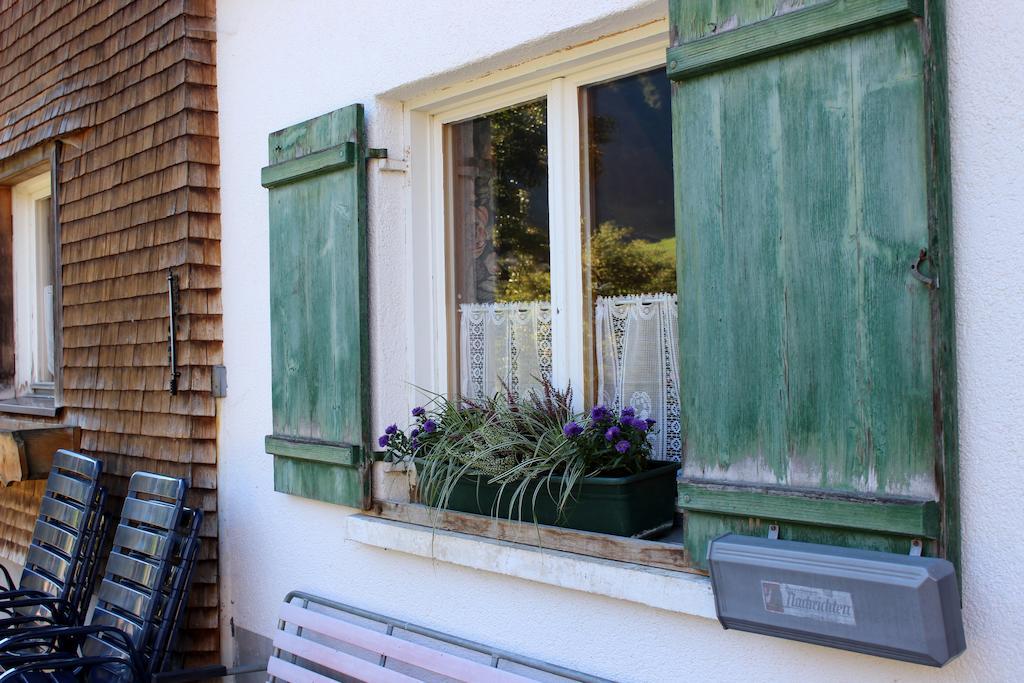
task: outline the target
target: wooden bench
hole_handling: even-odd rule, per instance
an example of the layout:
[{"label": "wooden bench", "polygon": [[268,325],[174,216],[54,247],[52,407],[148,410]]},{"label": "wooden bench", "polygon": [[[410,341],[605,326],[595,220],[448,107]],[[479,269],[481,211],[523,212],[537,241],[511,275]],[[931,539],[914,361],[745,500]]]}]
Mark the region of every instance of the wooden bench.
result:
[{"label": "wooden bench", "polygon": [[296,591],[288,594],[280,610],[278,630],[273,641],[273,652],[267,663],[229,668],[217,665],[154,674],[151,683],[193,683],[219,677],[256,673],[266,670],[272,683],[333,683],[355,681],[374,683],[450,682],[483,683],[565,682],[612,683],[608,680],[505,651],[305,593]]},{"label": "wooden bench", "polygon": [[525,681],[579,681],[608,683],[606,680],[537,660],[496,649],[477,643],[300,592],[293,592],[287,596],[280,612],[279,630],[273,641],[274,650],[266,668],[271,680],[292,683],[331,683],[353,679],[372,682],[407,683],[414,681],[463,681],[475,683],[521,683]]}]

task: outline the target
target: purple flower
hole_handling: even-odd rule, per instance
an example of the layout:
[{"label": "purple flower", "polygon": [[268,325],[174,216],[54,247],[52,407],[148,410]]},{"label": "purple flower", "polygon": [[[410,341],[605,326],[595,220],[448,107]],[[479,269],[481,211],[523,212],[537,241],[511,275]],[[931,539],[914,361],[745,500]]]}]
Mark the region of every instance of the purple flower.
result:
[{"label": "purple flower", "polygon": [[568,438],[572,438],[577,436],[583,432],[583,428],[579,424],[574,421],[572,421],[564,425],[563,430],[564,435]]},{"label": "purple flower", "polygon": [[648,430],[652,428],[656,423],[656,420],[649,418],[645,420],[645,424],[646,424]]},{"label": "purple flower", "polygon": [[635,417],[635,409],[631,407],[627,407],[622,409],[621,416],[624,420],[628,418],[632,418]]},{"label": "purple flower", "polygon": [[388,446],[390,440],[390,436],[386,434],[379,436],[378,443],[379,447],[384,448]]},{"label": "purple flower", "polygon": [[393,435],[397,433],[398,429],[397,424],[390,424],[385,430],[385,435]]},{"label": "purple flower", "polygon": [[617,426],[611,426],[605,433],[605,438],[608,442],[612,442],[616,440],[621,434],[621,429]]},{"label": "purple flower", "polygon": [[411,448],[414,450],[418,449],[420,447],[420,443],[417,439],[413,438],[410,443]]},{"label": "purple flower", "polygon": [[634,419],[628,420],[628,424],[639,431],[646,432],[647,428],[647,424],[646,421],[638,418],[632,418]]},{"label": "purple flower", "polygon": [[425,414],[425,409],[419,406],[412,409],[411,414],[416,417],[421,416]]},{"label": "purple flower", "polygon": [[630,449],[631,445],[629,441],[625,440],[621,440],[616,443],[614,447],[617,452],[621,454],[625,454]]},{"label": "purple flower", "polygon": [[437,423],[433,420],[427,419],[422,426],[423,432],[428,433],[433,433],[437,428]]},{"label": "purple flower", "polygon": [[414,439],[421,433],[419,428],[413,428],[410,433],[410,437]]},{"label": "purple flower", "polygon": [[591,420],[595,422],[601,422],[609,420],[612,416],[611,413],[605,405],[597,405],[592,408],[591,413]]}]

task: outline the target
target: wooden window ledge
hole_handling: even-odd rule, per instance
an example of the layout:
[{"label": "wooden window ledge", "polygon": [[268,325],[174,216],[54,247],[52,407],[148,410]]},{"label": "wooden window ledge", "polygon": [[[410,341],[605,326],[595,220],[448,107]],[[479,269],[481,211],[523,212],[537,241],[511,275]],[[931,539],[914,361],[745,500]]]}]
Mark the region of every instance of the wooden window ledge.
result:
[{"label": "wooden window ledge", "polygon": [[[367,545],[568,589],[625,600],[669,611],[712,619],[716,618],[714,599],[709,578],[692,572],[603,558],[526,543],[504,540],[390,519],[372,514],[360,514],[347,517],[347,535],[349,539]],[[658,554],[666,544],[653,543],[651,550]],[[538,527],[521,524],[525,535]],[[625,542],[652,543],[628,539],[621,539]],[[582,533],[583,537],[600,535]]]},{"label": "wooden window ledge", "polygon": [[53,396],[23,396],[18,398],[0,399],[0,413],[52,417],[57,414],[57,410]]}]

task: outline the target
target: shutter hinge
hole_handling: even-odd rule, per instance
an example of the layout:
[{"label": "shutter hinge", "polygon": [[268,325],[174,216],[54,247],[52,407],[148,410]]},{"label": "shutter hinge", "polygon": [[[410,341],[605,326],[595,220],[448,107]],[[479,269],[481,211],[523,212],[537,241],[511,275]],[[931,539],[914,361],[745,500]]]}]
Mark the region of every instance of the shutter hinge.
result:
[{"label": "shutter hinge", "polygon": [[381,172],[394,173],[404,173],[408,171],[408,162],[403,159],[392,159],[388,157],[388,152],[387,148],[368,148],[367,153],[367,158],[380,160],[378,167]]},{"label": "shutter hinge", "polygon": [[914,538],[911,542],[910,550],[908,555],[918,557],[922,555],[923,543],[921,539]]}]

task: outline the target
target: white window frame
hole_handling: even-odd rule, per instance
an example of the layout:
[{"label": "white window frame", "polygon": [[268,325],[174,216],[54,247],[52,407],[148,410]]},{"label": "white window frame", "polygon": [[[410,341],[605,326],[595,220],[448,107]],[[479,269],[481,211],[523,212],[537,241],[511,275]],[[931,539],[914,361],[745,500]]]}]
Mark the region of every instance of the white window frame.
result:
[{"label": "white window frame", "polygon": [[553,383],[559,387],[574,386],[575,409],[582,409],[585,359],[589,351],[584,348],[582,236],[583,220],[583,167],[580,144],[581,88],[665,65],[669,41],[666,21],[659,21],[516,67],[445,91],[443,96],[429,96],[406,103],[410,169],[409,280],[411,311],[408,317],[408,375],[411,379],[411,402],[421,400],[419,389],[451,395],[449,363],[457,340],[449,338],[452,268],[449,208],[446,204],[444,126],[539,98],[546,98],[548,139],[549,233],[551,255]]},{"label": "white window frame", "polygon": [[[37,318],[38,278],[37,264],[39,260],[36,218],[36,201],[52,196],[52,179],[49,171],[13,186],[11,190],[13,229],[13,268],[15,343],[15,393],[17,397],[37,395],[52,397],[55,389],[55,381],[40,382],[35,370],[45,361],[39,354],[39,322]],[[45,256],[54,261],[54,253]],[[54,348],[54,365],[58,361]],[[55,292],[54,306],[58,302]],[[55,366],[54,371],[55,379],[57,374]]]}]

